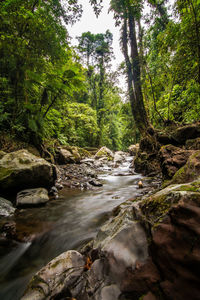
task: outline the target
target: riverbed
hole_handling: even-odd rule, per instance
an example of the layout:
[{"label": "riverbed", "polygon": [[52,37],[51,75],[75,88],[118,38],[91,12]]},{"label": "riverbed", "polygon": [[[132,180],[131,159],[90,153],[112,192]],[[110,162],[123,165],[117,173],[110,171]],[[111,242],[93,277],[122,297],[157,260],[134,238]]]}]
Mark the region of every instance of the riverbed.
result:
[{"label": "riverbed", "polygon": [[16,227],[19,235],[27,236],[27,242],[14,242],[6,243],[6,249],[1,242],[0,255],[0,270],[1,274],[0,287],[0,299],[7,300],[18,300],[22,295],[26,286],[32,275],[53,258],[65,251],[72,249],[77,249],[86,242],[94,238],[99,228],[109,217],[114,207],[120,204],[129,198],[133,198],[142,194],[144,190],[138,188],[138,181],[143,179],[142,175],[133,173],[129,168],[132,157],[126,157],[126,160],[117,168],[109,168],[105,166],[98,178],[103,182],[103,186],[95,189],[87,191],[64,189],[60,192],[58,199],[50,201],[47,205],[42,207],[22,209],[17,212],[15,216]]}]

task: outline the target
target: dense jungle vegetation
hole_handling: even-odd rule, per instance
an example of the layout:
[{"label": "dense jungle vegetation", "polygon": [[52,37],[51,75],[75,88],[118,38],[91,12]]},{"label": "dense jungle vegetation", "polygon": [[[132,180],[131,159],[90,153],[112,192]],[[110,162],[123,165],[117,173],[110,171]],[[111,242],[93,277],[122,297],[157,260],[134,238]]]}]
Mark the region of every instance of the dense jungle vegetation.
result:
[{"label": "dense jungle vegetation", "polygon": [[[124,149],[132,143],[137,142],[140,135],[144,135],[150,124],[161,129],[170,123],[182,124],[189,123],[199,120],[200,108],[200,0],[177,0],[173,3],[163,0],[110,0],[110,8],[114,15],[115,21],[121,33],[121,48],[124,55],[124,61],[116,72],[111,71],[110,63],[113,55],[112,42],[112,34],[108,29],[105,33],[95,34],[87,31],[78,37],[79,46],[75,48],[70,43],[70,25],[79,20],[83,9],[78,0],[5,0],[0,3],[0,128],[4,134],[19,138],[34,145],[57,140],[62,144],[76,145],[80,147],[105,145],[114,150]],[[118,79],[122,73],[126,74],[127,80],[127,93],[124,97],[118,85]],[[90,0],[96,14],[100,13],[104,1]],[[147,15],[145,8],[148,4],[150,10]]]}]

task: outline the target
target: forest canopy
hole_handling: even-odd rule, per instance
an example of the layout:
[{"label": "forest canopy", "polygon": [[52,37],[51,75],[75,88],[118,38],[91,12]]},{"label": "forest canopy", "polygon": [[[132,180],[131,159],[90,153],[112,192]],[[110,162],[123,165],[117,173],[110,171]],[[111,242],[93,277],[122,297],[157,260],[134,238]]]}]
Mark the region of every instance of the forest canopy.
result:
[{"label": "forest canopy", "polygon": [[[161,129],[170,123],[182,124],[199,121],[200,103],[200,0],[177,0],[173,3],[163,0],[115,0],[110,1],[110,9],[114,14],[115,21],[121,33],[121,48],[124,55],[124,61],[118,70],[111,71],[111,65],[113,53],[112,44],[112,33],[109,29],[105,32],[94,34],[90,31],[82,33],[78,38],[78,47],[73,47],[70,42],[70,25],[80,20],[83,8],[78,0],[51,0],[47,1],[35,0],[6,0],[0,2],[0,125],[2,132],[19,138],[37,146],[46,141],[56,140],[62,144],[76,145],[81,147],[106,145],[112,149],[125,149],[132,143],[136,143],[141,135],[144,135],[149,126]],[[127,76],[127,94],[122,98],[122,92],[118,86],[117,80],[123,72]],[[100,14],[103,1],[90,0],[96,14]],[[145,8],[147,4],[150,9],[147,15]]]}]

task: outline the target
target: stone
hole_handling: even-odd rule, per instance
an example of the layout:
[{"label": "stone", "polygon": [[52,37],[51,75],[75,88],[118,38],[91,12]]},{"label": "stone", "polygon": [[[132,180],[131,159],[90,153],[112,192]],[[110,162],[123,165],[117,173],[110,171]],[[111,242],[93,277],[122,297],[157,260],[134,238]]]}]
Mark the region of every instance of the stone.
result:
[{"label": "stone", "polygon": [[89,185],[90,184],[96,187],[100,187],[104,185],[101,183],[101,182],[94,179],[93,179],[89,181]]},{"label": "stone", "polygon": [[125,161],[125,157],[127,156],[127,153],[121,151],[117,151],[116,153],[115,151],[114,158],[114,167],[117,167],[118,166]]},{"label": "stone", "polygon": [[175,130],[171,133],[171,136],[178,144],[183,145],[185,144],[187,140],[191,139],[195,139],[199,137],[200,137],[200,122],[198,122],[194,124],[190,124],[179,128]]},{"label": "stone", "polygon": [[114,159],[114,155],[112,151],[106,147],[105,146],[103,147],[95,154],[94,158],[96,159],[104,157],[108,160],[112,160]]},{"label": "stone", "polygon": [[139,144],[134,144],[136,145],[130,145],[128,149],[129,153],[131,156],[135,156],[137,153],[139,149]]},{"label": "stone", "polygon": [[132,207],[125,207],[127,208],[120,209],[118,214],[109,220],[105,225],[101,227],[94,241],[93,248],[96,249],[100,249],[100,251],[106,259],[106,263],[108,264],[109,268],[109,276],[119,287],[125,284],[127,277],[125,276],[127,269],[135,270],[137,263],[143,264],[148,258],[148,245],[145,232],[140,224],[134,220],[133,211]]},{"label": "stone", "polygon": [[200,150],[198,150],[191,155],[184,166],[177,171],[170,182],[170,184],[177,183],[184,183],[193,181],[193,180],[199,176],[200,176]]},{"label": "stone", "polygon": [[33,205],[43,204],[49,201],[48,192],[46,189],[42,188],[36,188],[34,189],[28,189],[21,191],[17,194],[16,205],[17,207],[27,205],[35,206]]},{"label": "stone", "polygon": [[11,202],[1,197],[0,198],[0,216],[7,217],[12,216],[15,212],[16,209],[13,206]]},{"label": "stone", "polygon": [[184,191],[176,204],[171,206],[171,207],[163,221],[153,230],[152,238],[152,242],[150,246],[150,250],[154,258],[154,260],[162,275],[162,281],[159,283],[163,293],[167,299],[178,299],[176,300],[189,299],[198,300],[199,296],[200,276],[199,278],[200,255],[200,249],[199,245],[200,235],[200,192]]},{"label": "stone", "polygon": [[186,163],[189,157],[193,152],[191,150],[187,150],[171,145],[165,145],[167,146],[162,146],[159,153],[161,164],[162,173],[165,180],[166,179],[171,179],[173,176],[177,171],[179,169]]},{"label": "stone", "polygon": [[0,159],[7,153],[1,150],[0,151]]},{"label": "stone", "polygon": [[186,141],[185,145],[186,149],[191,150],[200,150],[200,138],[195,138],[197,139],[190,139]]},{"label": "stone", "polygon": [[2,195],[7,194],[14,194],[19,191],[23,189],[40,187],[49,188],[52,186],[56,178],[55,167],[43,159],[34,155],[30,153],[27,150],[23,149],[18,151],[9,153],[5,155],[0,160],[0,190]]},{"label": "stone", "polygon": [[136,172],[146,175],[153,176],[158,174],[161,172],[160,163],[158,159],[158,155],[156,153],[152,154],[148,154],[147,152],[143,151],[138,151],[135,158],[131,165],[131,168],[134,168]]},{"label": "stone", "polygon": [[69,163],[74,163],[75,161],[75,160],[72,153],[70,151],[63,148],[58,148],[56,152],[57,152],[57,158],[56,160],[58,164],[63,165]]},{"label": "stone", "polygon": [[61,254],[50,262],[37,273],[34,276],[30,282],[21,300],[28,300],[33,299],[37,300],[58,299],[57,297],[63,293],[67,296],[71,296],[71,293],[67,291],[72,289],[73,293],[73,297],[79,299],[81,298],[77,298],[81,292],[82,287],[78,281],[84,271],[85,261],[83,256],[75,250],[71,250]]}]

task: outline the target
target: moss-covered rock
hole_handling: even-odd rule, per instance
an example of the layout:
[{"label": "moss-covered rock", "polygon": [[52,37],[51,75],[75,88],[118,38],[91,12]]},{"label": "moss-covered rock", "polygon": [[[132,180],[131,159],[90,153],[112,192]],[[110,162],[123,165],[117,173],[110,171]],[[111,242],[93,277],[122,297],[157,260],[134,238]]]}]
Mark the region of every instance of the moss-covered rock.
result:
[{"label": "moss-covered rock", "polygon": [[133,163],[133,165],[135,169],[136,172],[141,173],[144,175],[149,175],[149,174],[153,175],[157,174],[161,172],[160,165],[158,158],[159,157],[155,154],[149,154],[146,152],[142,152],[138,151]]},{"label": "moss-covered rock", "polygon": [[189,124],[182,127],[175,129],[177,130],[172,131],[171,136],[179,145],[183,145],[185,144],[187,140],[191,139],[195,139],[199,137],[200,137],[200,122],[198,122],[194,124]]},{"label": "moss-covered rock", "polygon": [[23,149],[18,151],[9,153],[5,155],[0,160],[0,190],[2,194],[7,193],[15,193],[23,189],[29,188],[44,187],[48,188],[53,185],[56,176],[54,170],[54,166],[53,166],[45,160],[30,153],[27,150]]},{"label": "moss-covered rock", "polygon": [[172,179],[170,183],[184,183],[193,181],[196,178],[200,175],[200,151],[197,151],[191,155],[188,160],[186,164],[176,172]]},{"label": "moss-covered rock", "polygon": [[112,151],[106,147],[102,147],[95,155],[96,160],[97,159],[103,157],[107,158],[107,160],[112,160],[114,159],[114,155]]},{"label": "moss-covered rock", "polygon": [[154,194],[149,197],[145,198],[140,204],[140,207],[145,218],[145,221],[149,222],[152,226],[157,226],[166,216],[173,205],[177,204],[182,197],[186,197],[190,198],[198,196],[200,200],[200,178],[198,178],[198,179],[190,183],[182,184],[177,184],[169,185],[169,186]]},{"label": "moss-covered rock", "polygon": [[164,145],[166,146],[162,146],[159,152],[159,154],[161,165],[162,172],[164,179],[171,179],[177,171],[179,169],[187,162],[188,157],[194,152],[190,150],[186,150],[172,145]]}]

